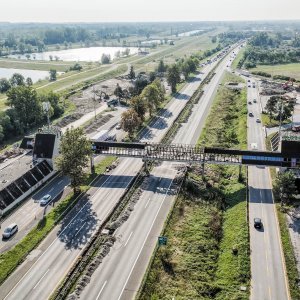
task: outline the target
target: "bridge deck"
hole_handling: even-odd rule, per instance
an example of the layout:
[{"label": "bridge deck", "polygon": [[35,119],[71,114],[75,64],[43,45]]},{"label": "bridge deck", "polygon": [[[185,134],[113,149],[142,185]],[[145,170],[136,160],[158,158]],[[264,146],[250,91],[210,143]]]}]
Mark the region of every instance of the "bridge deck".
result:
[{"label": "bridge deck", "polygon": [[291,158],[289,155],[285,156],[281,153],[277,152],[239,150],[215,148],[203,148],[197,145],[175,145],[132,143],[97,142],[99,143],[93,143],[93,149],[96,153],[100,153],[103,155],[112,155],[122,157],[135,157],[150,161],[172,161],[190,163],[228,164],[233,165],[253,165],[266,166],[289,167],[299,168],[300,164],[300,158]]}]

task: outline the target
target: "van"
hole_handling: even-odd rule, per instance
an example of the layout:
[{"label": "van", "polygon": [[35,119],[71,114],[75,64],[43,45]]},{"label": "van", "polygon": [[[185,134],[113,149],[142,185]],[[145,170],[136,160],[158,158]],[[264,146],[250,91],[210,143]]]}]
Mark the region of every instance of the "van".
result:
[{"label": "van", "polygon": [[11,224],[7,227],[5,228],[3,233],[2,235],[3,239],[7,239],[11,237],[13,235],[18,231],[18,227],[17,224],[13,223],[14,224]]}]

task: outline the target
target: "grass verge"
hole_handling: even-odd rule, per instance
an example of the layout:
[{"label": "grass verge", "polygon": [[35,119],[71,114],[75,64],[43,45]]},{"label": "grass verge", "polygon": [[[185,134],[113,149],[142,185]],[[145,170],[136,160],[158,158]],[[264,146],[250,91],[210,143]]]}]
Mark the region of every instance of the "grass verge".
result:
[{"label": "grass verge", "polygon": [[[250,269],[249,235],[246,214],[246,191],[245,184],[238,181],[238,171],[236,167],[214,166],[206,166],[204,179],[199,176],[200,171],[198,167],[189,172],[183,188],[178,197],[162,234],[168,237],[168,242],[166,246],[157,247],[137,298],[145,300],[164,299],[235,299],[249,299],[249,292],[240,291],[240,285],[249,287]],[[199,143],[205,145],[210,143],[219,145],[246,147],[246,122],[247,116],[245,91],[235,92],[222,87],[219,90]],[[215,127],[215,123],[221,126]],[[225,81],[229,79],[225,77]]]},{"label": "grass verge", "polygon": [[[272,118],[270,120],[270,118],[267,114],[263,113],[261,115],[261,120],[263,125],[267,127],[274,127],[279,126],[280,122],[279,120],[276,120]],[[281,125],[288,124],[292,121],[289,119],[288,120],[284,120]]]},{"label": "grass verge", "polygon": [[[16,246],[7,252],[0,255],[0,283],[1,285],[4,281],[16,268],[26,257],[31,251],[37,247],[40,243],[54,227],[72,208],[76,204],[79,197],[71,193],[63,200],[33,228]],[[111,165],[116,158],[114,157],[107,157],[95,166],[95,174],[89,176],[87,180],[85,185],[81,187],[82,192],[86,192],[89,188],[89,184],[98,176],[104,173],[107,166]]]},{"label": "grass verge", "polygon": [[285,259],[285,262],[288,279],[289,287],[292,300],[293,299],[300,299],[300,291],[298,283],[299,281],[299,276],[298,271],[296,265],[296,260],[294,254],[294,250],[290,238],[287,221],[285,213],[281,211],[279,203],[276,205],[280,231],[283,251]]}]

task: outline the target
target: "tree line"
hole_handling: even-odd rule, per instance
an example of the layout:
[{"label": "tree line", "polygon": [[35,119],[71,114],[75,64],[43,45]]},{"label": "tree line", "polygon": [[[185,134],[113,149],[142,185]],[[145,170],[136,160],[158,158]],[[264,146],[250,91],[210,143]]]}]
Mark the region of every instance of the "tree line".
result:
[{"label": "tree line", "polygon": [[30,86],[26,85],[19,85],[11,88],[7,93],[7,97],[6,104],[10,107],[7,110],[0,112],[0,143],[3,143],[10,138],[17,136],[22,135],[37,126],[39,126],[45,123],[47,119],[46,113],[42,110],[42,102],[50,102],[50,109],[49,114],[51,118],[56,118],[62,115],[64,111],[64,107],[59,95],[53,92],[38,94],[37,91]]}]

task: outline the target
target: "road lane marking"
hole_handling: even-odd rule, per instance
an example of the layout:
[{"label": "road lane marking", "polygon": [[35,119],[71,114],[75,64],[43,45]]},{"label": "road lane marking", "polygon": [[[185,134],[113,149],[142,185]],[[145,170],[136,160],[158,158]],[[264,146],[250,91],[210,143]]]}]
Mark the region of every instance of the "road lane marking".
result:
[{"label": "road lane marking", "polygon": [[62,180],[61,180],[57,183],[60,184],[64,181]]},{"label": "road lane marking", "polygon": [[49,192],[49,193],[53,191],[54,189],[54,187],[50,189]]},{"label": "road lane marking", "polygon": [[81,230],[85,225],[85,222],[79,229],[76,233],[74,237],[76,237]]},{"label": "road lane marking", "polygon": [[97,296],[96,300],[98,300],[104,288],[107,283],[107,281],[105,281],[100,291]]},{"label": "road lane marking", "polygon": [[149,198],[145,206],[146,209],[149,203],[151,198],[149,196]]},{"label": "road lane marking", "polygon": [[134,232],[131,232],[127,240],[124,245],[125,248],[128,243],[133,233]]},{"label": "road lane marking", "polygon": [[161,203],[152,222],[149,230],[145,238],[138,254],[130,271],[125,283],[117,300],[120,300],[121,297],[127,284],[135,266],[143,249],[148,238],[155,222],[158,215],[166,197],[167,197],[167,194],[173,182],[173,180],[172,180],[168,187],[168,188],[165,194],[164,198]]},{"label": "road lane marking", "polygon": [[284,273],[285,283],[287,298],[289,300],[291,299],[290,291],[288,281],[286,265],[284,256],[283,255],[282,242],[280,233],[279,222],[277,212],[276,205],[274,201],[273,188],[272,184],[272,180],[270,172],[270,171],[269,167],[267,170],[271,187],[273,209],[275,216],[276,222],[275,220],[276,226],[276,231],[279,243],[281,261]]},{"label": "road lane marking", "polygon": [[[85,207],[85,206],[89,204],[89,202],[86,202],[78,212],[71,220],[55,239],[53,241],[48,247],[35,262],[27,271],[15,285],[9,292],[5,297],[3,300],[7,299],[8,297],[15,289],[23,279],[31,270],[35,265],[47,252],[52,246],[60,237],[65,231],[72,223],[77,217],[80,213]],[[106,182],[112,175],[112,174],[108,176],[108,177],[103,183],[97,190],[95,193],[96,194],[99,190]],[[90,184],[90,185],[95,181],[101,179],[96,177]],[[75,261],[80,254],[80,252],[77,257],[73,260]],[[79,197],[80,197],[81,194],[74,200],[74,201]]]},{"label": "road lane marking", "polygon": [[46,275],[49,271],[51,269],[48,269],[44,274],[33,288],[34,289],[35,289]]}]

